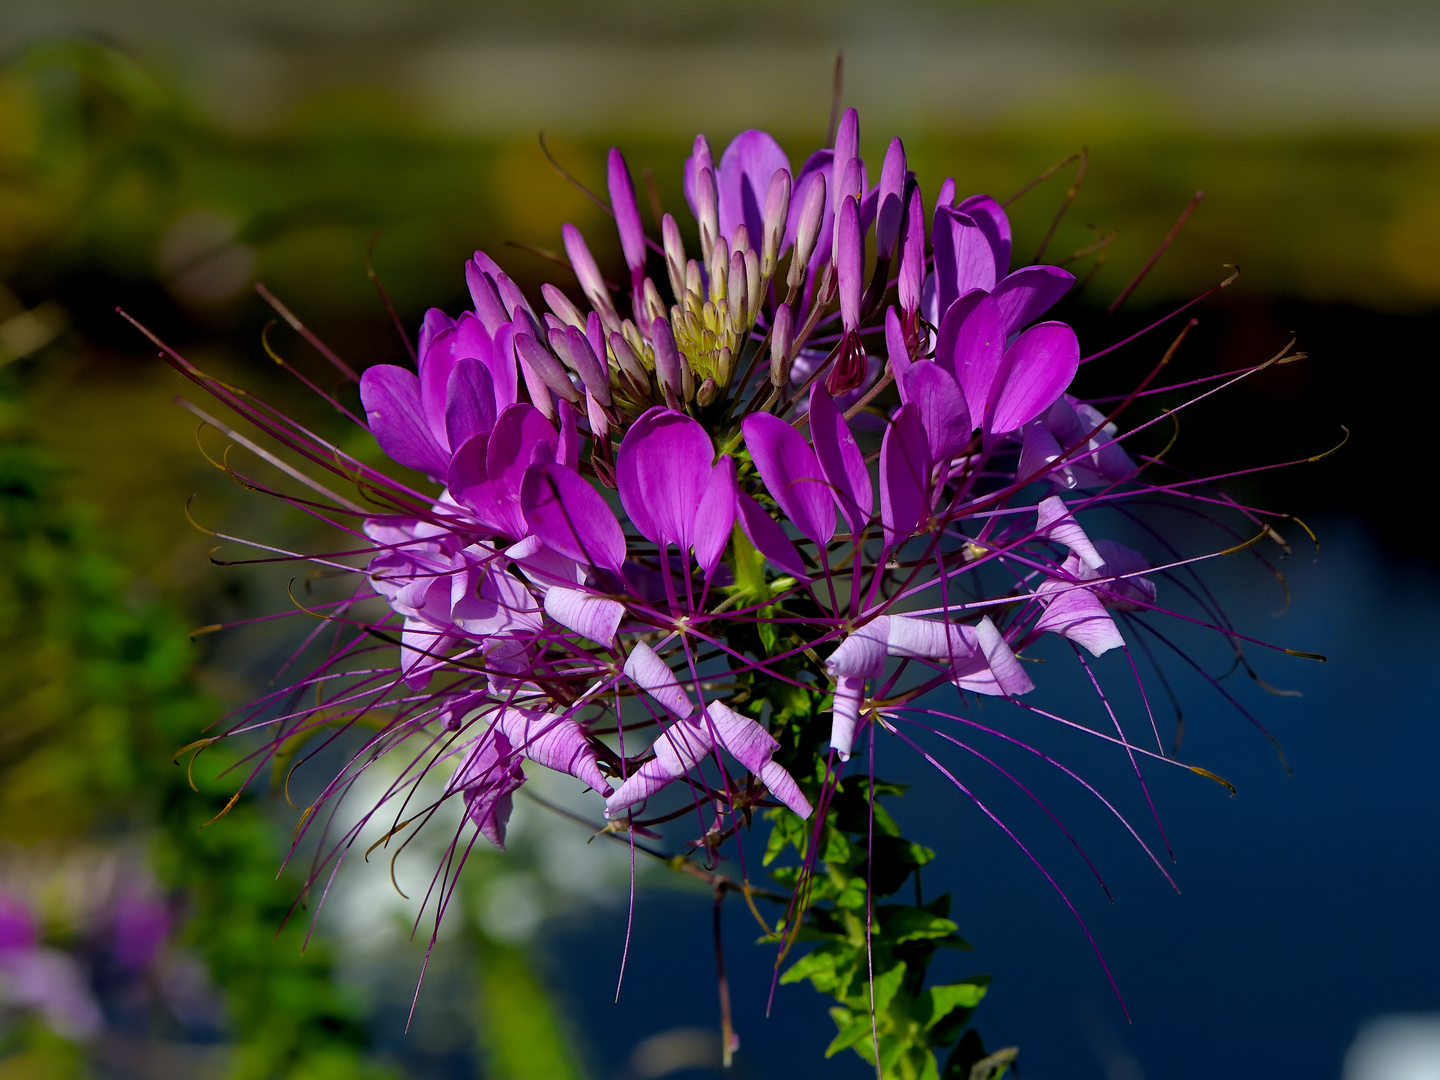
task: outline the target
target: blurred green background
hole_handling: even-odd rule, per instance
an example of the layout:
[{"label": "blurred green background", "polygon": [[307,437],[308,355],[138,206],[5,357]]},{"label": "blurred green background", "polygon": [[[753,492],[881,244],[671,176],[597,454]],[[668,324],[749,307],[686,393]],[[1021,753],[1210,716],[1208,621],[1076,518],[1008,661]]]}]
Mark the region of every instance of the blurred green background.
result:
[{"label": "blurred green background", "polygon": [[[1191,378],[1264,360],[1295,334],[1311,361],[1273,370],[1195,422],[1177,453],[1197,470],[1307,457],[1353,435],[1343,455],[1238,490],[1300,514],[1341,510],[1366,517],[1383,541],[1412,552],[1396,464],[1428,450],[1428,431],[1404,407],[1434,386],[1440,281],[1440,8],[1402,3],[1079,2],[470,4],[438,0],[336,2],[0,1],[0,639],[0,891],[29,911],[40,945],[77,958],[106,1017],[100,1034],[67,1037],[11,985],[0,1038],[0,1076],[570,1076],[590,1061],[526,949],[539,920],[621,886],[613,860],[596,866],[590,888],[562,870],[584,839],[536,825],[514,860],[480,859],[441,964],[430,973],[415,1036],[400,1036],[419,957],[404,945],[404,905],[336,916],[302,957],[299,922],[270,944],[297,887],[274,876],[294,814],[262,792],[203,832],[235,786],[204,756],[192,790],[170,756],[269,679],[290,640],[260,630],[191,639],[187,629],[282,608],[287,574],[209,564],[210,539],[185,524],[185,498],[209,527],[303,546],[305,523],[231,484],[198,453],[195,419],[171,403],[188,388],[113,312],[121,305],[193,359],[327,431],[336,425],[264,355],[259,332],[272,315],[250,289],[262,280],[352,365],[397,361],[403,351],[365,269],[367,245],[400,318],[413,330],[426,307],[466,307],[462,261],[483,246],[529,291],[555,268],[513,243],[557,249],[563,220],[585,229],[603,266],[619,264],[618,244],[601,213],[544,161],[537,132],[577,178],[602,191],[605,149],[621,144],[633,170],[652,169],[662,204],[680,209],[679,167],[697,130],[718,150],[743,126],[771,129],[797,163],[824,138],[836,50],[844,49],[844,103],[860,108],[863,154],[877,163],[891,134],[901,134],[925,192],[953,174],[962,190],[1006,196],[1076,150],[1089,154],[1082,187],[1047,252],[1052,260],[1116,235],[1068,312],[1093,348],[1117,339],[1241,267],[1240,281],[1207,306],[1175,369]],[[77,917],[73,866],[109,866],[119,858],[166,910],[167,940],[143,969],[105,981],[119,923],[99,901]],[[1012,206],[1018,256],[1033,253],[1076,173],[1073,164]],[[1199,187],[1207,194],[1182,235],[1118,315],[1104,313]],[[1118,386],[1164,344],[1119,352],[1094,379]],[[277,351],[317,378],[326,370],[285,328],[271,336]],[[175,1004],[200,995],[219,1003],[203,1016]]]}]

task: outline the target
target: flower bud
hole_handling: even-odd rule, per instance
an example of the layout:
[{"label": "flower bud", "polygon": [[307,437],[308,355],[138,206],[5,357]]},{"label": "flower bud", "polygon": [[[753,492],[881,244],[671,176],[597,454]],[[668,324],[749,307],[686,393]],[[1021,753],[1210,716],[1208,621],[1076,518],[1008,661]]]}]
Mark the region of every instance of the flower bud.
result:
[{"label": "flower bud", "polygon": [[731,327],[742,333],[746,323],[747,307],[749,291],[745,256],[737,249],[731,254],[728,271],[727,288],[728,316]]},{"label": "flower bud", "polygon": [[851,162],[858,162],[858,114],[854,108],[845,109],[836,130],[831,174],[832,184],[830,206],[831,212],[837,214],[844,195],[856,193],[844,182]]},{"label": "flower bud", "polygon": [[854,196],[846,194],[836,220],[836,235],[835,262],[843,327],[848,331],[855,330],[860,323],[860,306],[864,285],[864,237],[860,225],[858,204]]},{"label": "flower bud", "polygon": [[657,318],[665,317],[666,308],[652,279],[647,277],[644,282],[642,295],[643,299],[643,309],[641,316],[646,321],[652,322]]},{"label": "flower bud", "polygon": [[704,301],[702,276],[699,265],[694,259],[687,261],[685,283],[685,297],[676,299],[688,305],[688,298],[694,296],[694,306],[698,306]]},{"label": "flower bud", "polygon": [[745,330],[754,325],[764,294],[766,280],[761,276],[759,259],[752,247],[745,255],[746,281],[748,287]]},{"label": "flower bud", "polygon": [[650,337],[654,347],[656,375],[662,392],[672,408],[678,408],[683,394],[682,361],[669,323],[663,318],[657,318],[651,323]]},{"label": "flower bud", "polygon": [[715,377],[719,384],[723,386],[728,384],[733,373],[733,352],[729,346],[722,346],[717,355],[714,368],[715,372]]},{"label": "flower bud", "polygon": [[840,218],[839,209],[846,197],[854,197],[858,202],[863,196],[863,177],[859,160],[852,159],[847,165],[839,180],[835,195],[836,211],[832,228],[831,258],[834,259],[838,250],[840,234]]},{"label": "flower bud", "polygon": [[500,273],[491,275],[495,283],[498,292],[511,320],[519,319],[517,312],[524,312],[533,322],[535,318],[533,310],[521,291],[507,275]]},{"label": "flower bud", "polygon": [[718,194],[713,170],[705,168],[698,171],[695,185],[697,218],[699,225],[702,254],[708,263],[713,247],[719,235],[718,212]]},{"label": "flower bud", "polygon": [[555,286],[547,282],[541,285],[541,293],[547,305],[561,323],[579,328],[584,328],[586,321],[575,306],[563,292]]},{"label": "flower bud", "polygon": [[900,258],[897,287],[900,308],[908,317],[919,310],[925,273],[925,235],[922,199],[918,184],[912,178],[906,183],[905,206],[899,238]]},{"label": "flower bud", "polygon": [[624,256],[633,278],[643,274],[646,260],[646,245],[632,181],[624,158],[619,149],[611,147],[608,158],[608,186],[612,206]]},{"label": "flower bud", "polygon": [[609,419],[603,407],[587,389],[586,398],[586,408],[587,418],[593,435],[598,439],[602,440],[608,437],[610,428]]},{"label": "flower bud", "polygon": [[814,249],[823,218],[826,199],[826,184],[823,174],[816,173],[812,183],[808,185],[797,229],[794,250],[787,280],[790,289],[798,289],[803,282],[807,266]]},{"label": "flower bud", "polygon": [[897,136],[891,142],[886,154],[879,185],[876,224],[876,240],[877,260],[888,261],[894,251],[899,232],[904,209],[906,170],[906,157],[902,141]]},{"label": "flower bud", "polygon": [[495,287],[488,275],[472,260],[466,263],[465,270],[467,282],[476,314],[487,333],[493,336],[499,326],[510,320],[505,310]]},{"label": "flower bud", "polygon": [[618,327],[619,319],[608,289],[595,261],[578,229],[567,223],[562,228],[562,235],[567,255],[583,291],[593,307],[610,328]]},{"label": "flower bud", "polygon": [[608,339],[611,350],[621,371],[637,384],[648,387],[648,373],[622,332],[611,332]]},{"label": "flower bud", "polygon": [[608,365],[603,366],[593,351],[586,335],[573,328],[568,328],[562,331],[552,330],[549,334],[549,340],[553,350],[566,364],[579,375],[588,393],[603,405],[609,405],[611,401],[608,372]]},{"label": "flower bud", "polygon": [[791,362],[790,352],[793,342],[794,327],[792,309],[788,303],[781,303],[777,309],[771,333],[770,358],[770,381],[776,389],[785,387],[789,382]]},{"label": "flower bud", "polygon": [[728,294],[727,286],[730,257],[730,251],[725,238],[719,237],[713,245],[707,267],[709,278],[709,298],[716,303],[722,302]]},{"label": "flower bud", "polygon": [[732,253],[738,252],[742,254],[751,247],[747,225],[741,223],[736,225],[728,241],[729,248]]},{"label": "flower bud", "polygon": [[663,216],[661,229],[667,270],[673,295],[678,303],[682,300],[685,286],[686,255],[678,226],[673,216],[667,213]]},{"label": "flower bud", "polygon": [[702,407],[710,405],[718,395],[719,390],[718,385],[713,377],[707,377],[701,385],[696,396],[697,403]]},{"label": "flower bud", "polygon": [[771,178],[765,207],[760,267],[763,277],[768,280],[774,273],[781,249],[788,217],[791,192],[791,176],[787,169],[778,169]]}]

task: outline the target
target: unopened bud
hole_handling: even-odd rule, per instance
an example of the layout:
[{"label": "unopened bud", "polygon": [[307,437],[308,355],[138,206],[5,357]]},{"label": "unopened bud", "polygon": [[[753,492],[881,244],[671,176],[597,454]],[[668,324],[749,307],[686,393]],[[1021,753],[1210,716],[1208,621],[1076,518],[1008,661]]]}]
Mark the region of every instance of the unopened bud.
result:
[{"label": "unopened bud", "polygon": [[729,346],[723,346],[717,354],[714,366],[716,380],[723,386],[729,384],[733,371],[734,363],[733,352]]},{"label": "unopened bud", "polygon": [[742,223],[736,225],[728,241],[729,250],[733,253],[738,252],[743,254],[751,245],[747,226]]},{"label": "unopened bud", "polygon": [[581,233],[573,225],[567,224],[562,227],[562,235],[566,252],[572,267],[587,298],[606,324],[612,328],[619,325],[619,319],[607,286]]},{"label": "unopened bud", "polygon": [[724,237],[718,237],[712,248],[707,264],[707,269],[709,276],[709,299],[717,303],[723,302],[728,294],[728,274],[730,258],[730,249]]},{"label": "unopened bud", "polygon": [[689,306],[689,297],[694,297],[693,306],[699,306],[704,300],[702,276],[699,265],[694,259],[687,261],[685,281],[685,297],[676,300]]},{"label": "unopened bud", "polygon": [[586,335],[570,327],[565,330],[552,330],[548,337],[553,350],[567,365],[579,375],[586,388],[588,394],[593,395],[602,405],[609,405],[611,401],[608,372],[608,365],[603,366],[593,351]]},{"label": "unopened bud", "polygon": [[719,387],[714,377],[707,377],[701,385],[696,396],[697,403],[703,408],[709,405],[718,397]]},{"label": "unopened bud", "polygon": [[610,348],[621,371],[641,385],[648,385],[648,375],[642,363],[622,332],[611,332],[608,339]]},{"label": "unopened bud", "polygon": [[607,439],[609,432],[609,419],[603,407],[587,389],[586,398],[586,405],[587,417],[593,435],[600,440]]},{"label": "unopened bud", "polygon": [[541,287],[542,296],[550,310],[563,324],[583,329],[586,321],[577,308],[561,290],[552,284],[544,283]]},{"label": "unopened bud", "polygon": [[761,276],[759,259],[753,248],[745,255],[746,279],[748,288],[745,329],[754,324],[764,295],[766,280]]},{"label": "unopened bud", "polygon": [[735,250],[730,257],[727,287],[728,315],[730,325],[738,331],[743,331],[746,324],[747,307],[749,295],[746,260],[740,250]]},{"label": "unopened bud", "polygon": [[695,185],[696,209],[703,257],[708,261],[713,247],[719,235],[718,210],[718,195],[714,174],[710,168],[703,168],[697,173]]},{"label": "unopened bud", "polygon": [[848,331],[854,330],[859,326],[861,298],[864,287],[863,275],[864,265],[864,238],[860,224],[858,204],[853,196],[846,194],[836,218],[836,238],[834,260],[838,285],[843,326]]},{"label": "unopened bud", "polygon": [[832,228],[832,237],[831,256],[833,260],[838,249],[841,229],[839,210],[846,197],[854,197],[858,205],[864,195],[861,165],[858,159],[852,159],[844,171],[835,199],[835,216]]},{"label": "unopened bud", "polygon": [[771,333],[770,354],[770,381],[775,388],[782,388],[788,385],[790,374],[791,361],[790,352],[793,342],[794,325],[792,309],[788,303],[783,303],[777,308]]},{"label": "unopened bud", "polygon": [[897,297],[902,311],[908,316],[918,311],[920,307],[925,273],[925,242],[924,211],[918,184],[913,180],[907,180],[904,211],[901,222],[899,239],[900,259],[897,281]]},{"label": "unopened bud", "polygon": [[647,321],[652,322],[657,318],[663,317],[666,312],[666,306],[663,302],[652,279],[646,277],[643,288],[643,308],[642,317]]},{"label": "unopened bud", "polygon": [[633,276],[643,273],[646,259],[646,245],[633,186],[624,158],[618,147],[609,150],[607,176],[609,193],[624,256]]},{"label": "unopened bud", "polygon": [[791,191],[791,177],[789,171],[783,168],[777,170],[772,176],[767,194],[764,216],[760,270],[767,281],[774,274],[781,251],[789,210]]},{"label": "unopened bud", "polygon": [[886,154],[877,195],[876,240],[877,260],[888,261],[894,251],[899,232],[904,209],[906,170],[906,157],[903,144],[897,136],[891,142]]},{"label": "unopened bud", "polygon": [[807,187],[800,218],[798,222],[794,250],[787,280],[788,287],[798,290],[803,282],[808,263],[813,253],[823,219],[826,200],[826,186],[823,174],[816,173],[813,180]]},{"label": "unopened bud", "polygon": [[682,301],[685,285],[686,256],[679,228],[672,215],[666,213],[662,220],[662,236],[666,265],[672,291],[677,302]]},{"label": "unopened bud", "polygon": [[467,282],[476,314],[488,334],[493,337],[498,328],[509,320],[493,282],[473,259],[466,263],[465,270]]},{"label": "unopened bud", "polygon": [[[514,339],[517,353],[523,365],[535,374],[546,387],[564,400],[576,404],[580,402],[581,395],[569,378],[559,360],[534,338],[527,334],[517,334]],[[527,386],[531,386],[533,395],[533,386],[527,376]]]},{"label": "unopened bud", "polygon": [[657,380],[666,399],[672,408],[678,408],[683,392],[682,360],[669,323],[661,317],[651,322],[650,337],[654,347]]}]

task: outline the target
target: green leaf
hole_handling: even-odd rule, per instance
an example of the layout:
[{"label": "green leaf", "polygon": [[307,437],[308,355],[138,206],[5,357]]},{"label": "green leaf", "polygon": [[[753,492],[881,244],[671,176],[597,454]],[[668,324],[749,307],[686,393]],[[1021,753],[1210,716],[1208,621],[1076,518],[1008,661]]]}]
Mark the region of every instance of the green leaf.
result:
[{"label": "green leaf", "polygon": [[954,922],[924,909],[908,905],[882,905],[876,912],[885,937],[894,943],[930,939],[940,939],[953,935],[958,928]]}]

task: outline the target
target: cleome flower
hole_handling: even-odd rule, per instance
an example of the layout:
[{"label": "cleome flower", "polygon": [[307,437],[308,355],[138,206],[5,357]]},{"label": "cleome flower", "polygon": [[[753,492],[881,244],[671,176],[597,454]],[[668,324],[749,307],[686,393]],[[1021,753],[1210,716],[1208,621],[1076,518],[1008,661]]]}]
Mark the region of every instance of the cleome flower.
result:
[{"label": "cleome flower", "polygon": [[[683,165],[688,224],[666,213],[645,232],[628,166],[618,148],[607,159],[608,199],[626,266],[623,275],[603,274],[580,230],[566,224],[561,239],[579,296],[548,283],[530,297],[483,251],[463,266],[473,307],[455,316],[431,309],[420,330],[414,366],[374,365],[357,378],[364,425],[388,458],[421,479],[368,465],[170,353],[176,366],[304,463],[309,472],[268,456],[319,498],[288,496],[344,535],[342,551],[311,558],[355,581],[354,589],[309,610],[334,629],[332,645],[304,677],[244,711],[232,733],[270,731],[252,774],[289,744],[321,730],[364,733],[299,823],[297,844],[364,771],[388,759],[397,778],[351,830],[321,836],[316,875],[340,861],[372,818],[393,810],[393,836],[458,797],[466,811],[441,880],[446,891],[476,835],[502,847],[515,795],[535,767],[570,776],[590,790],[606,831],[630,840],[686,812],[697,822],[688,853],[713,868],[760,810],[810,823],[791,833],[810,867],[858,741],[883,734],[908,745],[930,734],[1000,768],[968,740],[991,738],[1051,760],[992,719],[979,725],[968,703],[993,698],[1048,718],[1022,701],[1052,669],[1024,663],[1048,635],[1098,656],[1129,648],[1135,626],[1156,637],[1157,581],[1194,562],[1160,533],[1161,564],[1092,531],[1138,495],[1211,514],[1219,505],[1258,526],[1264,512],[1206,496],[1189,480],[1150,480],[1159,462],[1121,445],[1155,420],[1122,434],[1116,420],[1136,395],[1108,412],[1076,394],[1082,347],[1073,328],[1048,316],[1076,282],[1057,265],[1015,266],[1008,214],[999,201],[942,184],[927,228],[921,190],[897,138],[875,172],[859,157],[859,116],[847,109],[829,145],[795,168],[776,140],[760,130],[739,133],[716,159],[702,136]],[[1178,765],[1163,747],[1132,743],[1117,718],[1114,734],[1092,731],[1139,764]],[[801,875],[777,940],[787,940],[811,901]],[[1207,606],[1193,621],[1248,642]],[[313,477],[325,469],[361,494],[350,500]],[[438,793],[421,784],[438,767],[450,776]]]}]

